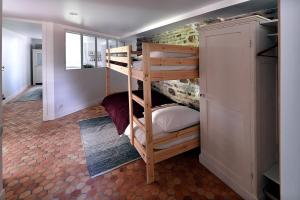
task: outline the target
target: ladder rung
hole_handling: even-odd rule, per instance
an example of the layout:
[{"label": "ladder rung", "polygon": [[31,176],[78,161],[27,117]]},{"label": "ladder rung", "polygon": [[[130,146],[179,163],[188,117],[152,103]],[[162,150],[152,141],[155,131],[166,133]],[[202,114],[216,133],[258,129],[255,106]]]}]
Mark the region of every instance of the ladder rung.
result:
[{"label": "ladder rung", "polygon": [[144,124],[141,123],[139,119],[134,116],[133,115],[133,120],[139,127],[140,128],[145,132],[145,128]]},{"label": "ladder rung", "polygon": [[143,100],[134,94],[132,94],[132,99],[139,104],[144,107],[145,107],[144,100]]}]

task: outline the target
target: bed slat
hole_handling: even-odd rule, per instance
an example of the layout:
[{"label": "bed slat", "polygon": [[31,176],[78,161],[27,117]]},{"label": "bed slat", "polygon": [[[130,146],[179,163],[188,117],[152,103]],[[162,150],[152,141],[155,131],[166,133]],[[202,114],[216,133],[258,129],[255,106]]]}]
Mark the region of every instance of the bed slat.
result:
[{"label": "bed slat", "polygon": [[163,144],[167,142],[171,142],[172,141],[180,138],[185,137],[194,133],[197,132],[200,134],[200,125],[196,125],[179,131],[173,132],[169,134],[168,135],[154,140],[154,145],[158,145]]}]

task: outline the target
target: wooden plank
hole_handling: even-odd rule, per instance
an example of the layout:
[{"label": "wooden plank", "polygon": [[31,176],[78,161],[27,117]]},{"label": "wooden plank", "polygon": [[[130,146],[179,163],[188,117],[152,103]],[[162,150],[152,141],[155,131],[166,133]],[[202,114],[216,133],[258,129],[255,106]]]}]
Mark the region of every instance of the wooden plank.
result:
[{"label": "wooden plank", "polygon": [[145,127],[143,123],[141,122],[140,121],[140,120],[133,115],[133,122],[137,125],[138,125],[139,128],[142,129],[143,132],[145,132]]},{"label": "wooden plank", "polygon": [[200,142],[199,138],[195,138],[195,139],[182,143],[179,144],[172,147],[154,152],[154,157],[155,163],[157,163],[172,157],[179,154],[190,150],[200,146]]},{"label": "wooden plank", "polygon": [[189,66],[194,65],[194,66],[199,64],[199,59],[198,57],[195,57],[191,58],[151,58],[150,61],[150,65],[153,66],[185,66]]},{"label": "wooden plank", "polygon": [[139,70],[136,70],[132,68],[131,70],[132,74],[132,78],[142,81],[144,80],[144,75],[143,71]]},{"label": "wooden plank", "polygon": [[137,150],[144,161],[146,162],[146,151],[143,145],[139,143],[139,142],[135,137],[134,142],[134,146]]},{"label": "wooden plank", "polygon": [[132,96],[133,100],[143,107],[145,107],[145,105],[144,100],[134,94],[132,94]]},{"label": "wooden plank", "polygon": [[114,53],[128,53],[128,46],[121,46],[123,47],[110,48],[110,51],[108,52],[108,48],[106,51],[106,53],[109,53],[111,54]]},{"label": "wooden plank", "polygon": [[148,184],[153,183],[155,179],[154,170],[154,152],[152,136],[152,110],[151,89],[151,83],[150,62],[150,49],[149,44],[147,44],[143,43],[143,63],[144,69],[143,67],[144,77],[143,85],[144,97],[144,101],[145,105],[144,110],[145,114],[144,115],[145,122],[146,146],[146,164],[147,178],[147,182]]},{"label": "wooden plank", "polygon": [[147,44],[149,47],[149,51],[169,52],[185,53],[192,54],[196,56],[200,55],[199,54],[199,49],[198,47],[194,47],[178,45],[161,44],[151,43],[144,43],[142,44]]},{"label": "wooden plank", "polygon": [[[128,68],[128,89],[129,107],[129,119],[130,125],[129,123],[130,128],[131,142],[131,144],[134,144],[134,138],[133,121],[133,114],[132,95],[132,88],[131,71],[131,67]],[[131,46],[127,46],[128,49],[126,50],[128,51],[126,61],[129,67],[130,66],[131,66]]]},{"label": "wooden plank", "polygon": [[190,79],[199,78],[199,73],[198,69],[196,70],[189,70],[181,71],[183,70],[177,71],[170,71],[166,70],[162,71],[152,71],[151,74],[151,79],[152,81],[167,80],[171,80],[186,79]]},{"label": "wooden plank", "polygon": [[133,54],[137,55],[138,54],[142,54],[142,51],[132,51],[131,54]]},{"label": "wooden plank", "polygon": [[109,68],[125,75],[128,75],[128,68],[127,67],[123,67],[118,65],[112,64],[109,65],[111,66],[107,68]]},{"label": "wooden plank", "polygon": [[131,58],[125,57],[110,56],[110,59],[109,56],[107,56],[107,60],[108,59],[112,61],[123,63],[129,64],[128,63],[130,62]]},{"label": "wooden plank", "polygon": [[177,139],[182,138],[195,133],[198,132],[200,135],[200,125],[196,125],[185,129],[174,132],[171,133],[163,137],[155,139],[154,141],[154,145],[160,145],[165,143],[170,142]]},{"label": "wooden plank", "polygon": [[[106,64],[109,68],[106,68],[105,72],[106,70],[106,96],[108,96],[110,94],[110,63],[106,61]],[[108,58],[109,57],[110,59],[110,52],[108,48],[107,50],[109,54]]]}]

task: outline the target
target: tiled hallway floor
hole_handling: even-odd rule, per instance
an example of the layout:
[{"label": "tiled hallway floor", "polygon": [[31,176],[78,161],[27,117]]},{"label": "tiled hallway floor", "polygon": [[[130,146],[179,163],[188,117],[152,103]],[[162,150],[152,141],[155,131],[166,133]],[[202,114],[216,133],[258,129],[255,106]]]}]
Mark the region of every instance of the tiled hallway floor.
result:
[{"label": "tiled hallway floor", "polygon": [[4,106],[3,162],[4,176],[4,184],[7,200],[14,199],[131,199],[181,199],[185,200],[192,199],[216,199],[220,200],[224,199],[241,199],[237,195],[217,178],[202,166],[198,161],[198,151],[189,152],[162,162],[156,166],[156,176],[158,180],[155,184],[147,185],[145,181],[145,164],[140,160],[117,169],[105,175],[94,178],[89,177],[87,169],[77,121],[81,119],[85,119],[103,115],[105,111],[100,107],[93,107],[54,121],[48,122],[42,122],[42,102],[37,101],[33,102],[21,102],[8,104]]}]

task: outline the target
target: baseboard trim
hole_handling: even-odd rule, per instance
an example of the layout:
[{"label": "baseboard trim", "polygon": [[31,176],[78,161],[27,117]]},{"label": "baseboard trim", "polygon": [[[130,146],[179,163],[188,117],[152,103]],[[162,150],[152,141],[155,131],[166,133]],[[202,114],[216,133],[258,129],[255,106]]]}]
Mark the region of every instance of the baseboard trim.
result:
[{"label": "baseboard trim", "polygon": [[8,103],[19,96],[31,87],[32,86],[28,85],[24,87],[20,90],[14,95],[12,95],[8,97],[6,97],[6,99],[2,101],[3,106],[4,105]]},{"label": "baseboard trim", "polygon": [[227,185],[237,193],[244,199],[247,200],[257,200],[259,199],[243,188],[238,185],[236,180],[232,177],[227,175],[223,172],[226,170],[221,168],[223,167],[221,167],[211,159],[210,159],[206,156],[203,155],[203,151],[199,156],[199,160],[201,164],[205,166],[205,167],[219,178]]},{"label": "baseboard trim", "polygon": [[0,200],[5,200],[5,190],[3,188],[0,194]]},{"label": "baseboard trim", "polygon": [[63,110],[65,111],[63,112],[62,112],[56,115],[55,118],[55,119],[63,117],[68,115],[79,111],[87,108],[92,106],[99,105],[100,102],[102,102],[98,99],[91,101],[84,104],[79,105],[71,107],[71,108]]}]

